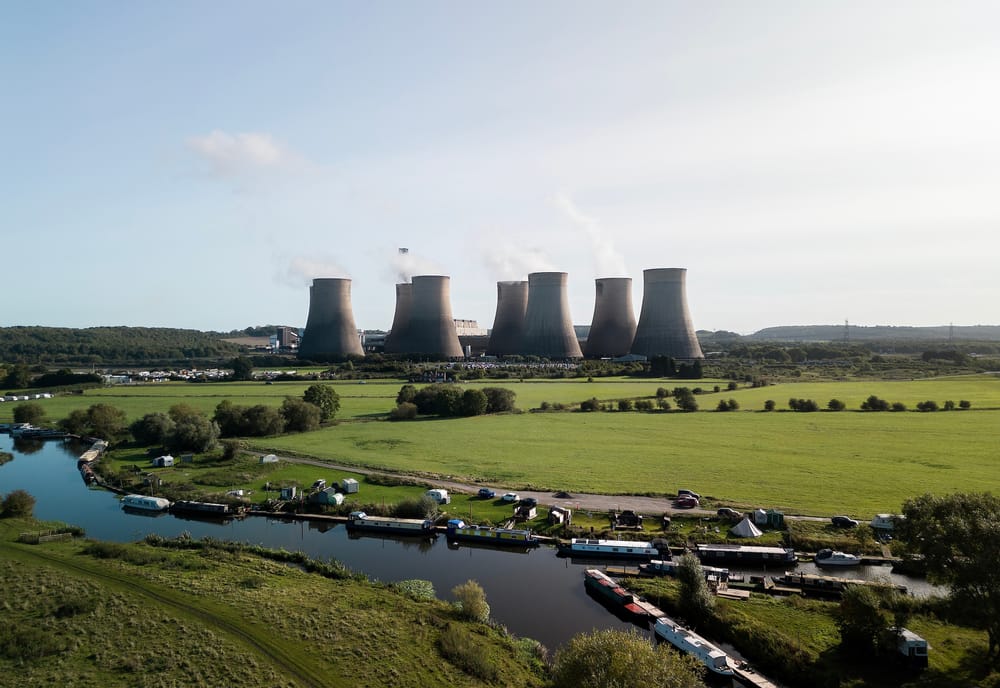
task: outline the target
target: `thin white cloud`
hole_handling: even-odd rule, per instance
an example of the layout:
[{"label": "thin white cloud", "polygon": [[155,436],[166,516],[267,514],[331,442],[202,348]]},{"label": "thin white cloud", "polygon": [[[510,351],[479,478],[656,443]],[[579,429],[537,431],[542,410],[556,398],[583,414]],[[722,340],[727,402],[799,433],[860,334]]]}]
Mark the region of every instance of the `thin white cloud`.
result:
[{"label": "thin white cloud", "polygon": [[532,272],[555,271],[553,264],[541,249],[533,247],[525,247],[512,244],[489,241],[483,248],[482,259],[492,277],[498,281],[524,280]]},{"label": "thin white cloud", "polygon": [[401,248],[390,258],[390,266],[395,279],[399,282],[410,282],[414,275],[444,275],[448,274],[435,262],[413,253],[407,248]]},{"label": "thin white cloud", "polygon": [[232,177],[247,173],[297,167],[303,163],[302,157],[276,140],[270,134],[257,132],[231,133],[220,130],[214,130],[207,135],[191,137],[187,142],[188,147],[207,163],[212,173],[222,177]]}]

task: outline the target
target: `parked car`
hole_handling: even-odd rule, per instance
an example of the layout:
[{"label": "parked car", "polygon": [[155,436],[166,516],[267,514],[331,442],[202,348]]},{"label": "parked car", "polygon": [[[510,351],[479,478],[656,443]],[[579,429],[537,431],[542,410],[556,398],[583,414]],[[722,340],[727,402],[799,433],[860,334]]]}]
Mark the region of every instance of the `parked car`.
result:
[{"label": "parked car", "polygon": [[853,528],[859,525],[859,521],[843,515],[838,515],[831,518],[831,522],[835,527],[848,528]]},{"label": "parked car", "polygon": [[723,507],[718,509],[717,516],[724,518],[732,519],[736,519],[741,518],[741,514],[736,510],[732,508],[727,507]]},{"label": "parked car", "polygon": [[508,492],[503,495],[501,499],[505,502],[513,503],[518,502],[520,498],[518,494],[514,492]]},{"label": "parked car", "polygon": [[480,488],[478,492],[478,497],[484,499],[490,499],[495,498],[496,494],[494,490],[487,488]]},{"label": "parked car", "polygon": [[534,498],[530,497],[525,497],[520,500],[520,505],[527,507],[536,507],[538,504],[538,500]]},{"label": "parked car", "polygon": [[699,500],[689,495],[681,495],[673,503],[674,508],[693,508],[698,507],[700,503]]},{"label": "parked car", "polygon": [[687,496],[693,497],[694,499],[699,500],[701,499],[701,496],[697,493],[691,490],[685,489],[678,489],[677,491],[678,497]]}]

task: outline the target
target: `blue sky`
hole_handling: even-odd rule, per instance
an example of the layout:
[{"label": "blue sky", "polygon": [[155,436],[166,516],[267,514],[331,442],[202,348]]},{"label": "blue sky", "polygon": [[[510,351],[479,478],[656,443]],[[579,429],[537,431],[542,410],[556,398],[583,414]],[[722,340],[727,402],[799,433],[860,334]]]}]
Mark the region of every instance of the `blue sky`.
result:
[{"label": "blue sky", "polygon": [[389,327],[399,275],[450,274],[454,315],[492,324],[497,279],[522,279],[535,270],[567,271],[574,322],[590,323],[596,277],[631,276],[639,309],[644,268],[687,267],[689,306],[696,328],[750,332],[769,325],[831,323],[914,325],[999,324],[1000,276],[1000,41],[1000,4],[991,1],[826,3],[758,2],[216,2],[0,2],[0,234],[6,287],[0,325],[143,325],[225,330],[266,322],[304,325],[312,277],[351,277],[358,326]]}]

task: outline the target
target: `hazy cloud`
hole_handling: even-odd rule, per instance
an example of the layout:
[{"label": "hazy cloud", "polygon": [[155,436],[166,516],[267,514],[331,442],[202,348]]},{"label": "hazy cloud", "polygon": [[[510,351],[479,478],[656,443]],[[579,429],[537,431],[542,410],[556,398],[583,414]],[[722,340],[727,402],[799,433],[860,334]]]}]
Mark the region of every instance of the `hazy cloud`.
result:
[{"label": "hazy cloud", "polygon": [[407,249],[398,249],[390,260],[390,264],[394,278],[398,282],[410,282],[414,275],[442,275],[446,274],[439,265],[430,260],[415,254]]},{"label": "hazy cloud", "polygon": [[251,172],[299,166],[303,163],[302,157],[274,139],[270,134],[257,132],[231,133],[219,130],[214,130],[207,135],[191,137],[187,142],[188,148],[194,152],[208,164],[213,174],[224,177],[231,177]]}]

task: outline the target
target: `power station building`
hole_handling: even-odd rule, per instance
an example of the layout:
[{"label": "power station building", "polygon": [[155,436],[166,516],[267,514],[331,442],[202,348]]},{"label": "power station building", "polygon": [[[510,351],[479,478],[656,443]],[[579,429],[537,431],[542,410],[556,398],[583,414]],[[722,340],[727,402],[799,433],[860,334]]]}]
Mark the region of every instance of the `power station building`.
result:
[{"label": "power station building", "polygon": [[306,327],[299,345],[299,355],[309,358],[338,357],[350,355],[364,356],[358,331],[355,324],[351,303],[351,280],[340,278],[316,278],[310,288],[310,304]]},{"label": "power station building", "polygon": [[661,268],[644,270],[644,290],[640,315],[630,353],[647,357],[666,356],[682,360],[702,359],[704,356],[688,311],[686,289],[686,268]]},{"label": "power station building", "polygon": [[637,325],[632,302],[632,278],[599,278],[594,281],[596,289],[594,314],[584,349],[584,355],[588,358],[611,358],[623,356],[630,352]]},{"label": "power station building", "polygon": [[555,359],[583,358],[582,352],[572,324],[567,288],[568,276],[566,272],[537,272],[528,275],[528,293],[525,314],[524,332],[520,347],[520,354]]},{"label": "power station building", "polygon": [[458,358],[464,355],[459,341],[455,322],[452,316],[450,297],[450,278],[446,276],[425,275],[413,277],[410,285],[397,284],[397,305],[392,328],[386,340],[386,353],[393,353],[436,356],[450,358]]}]

